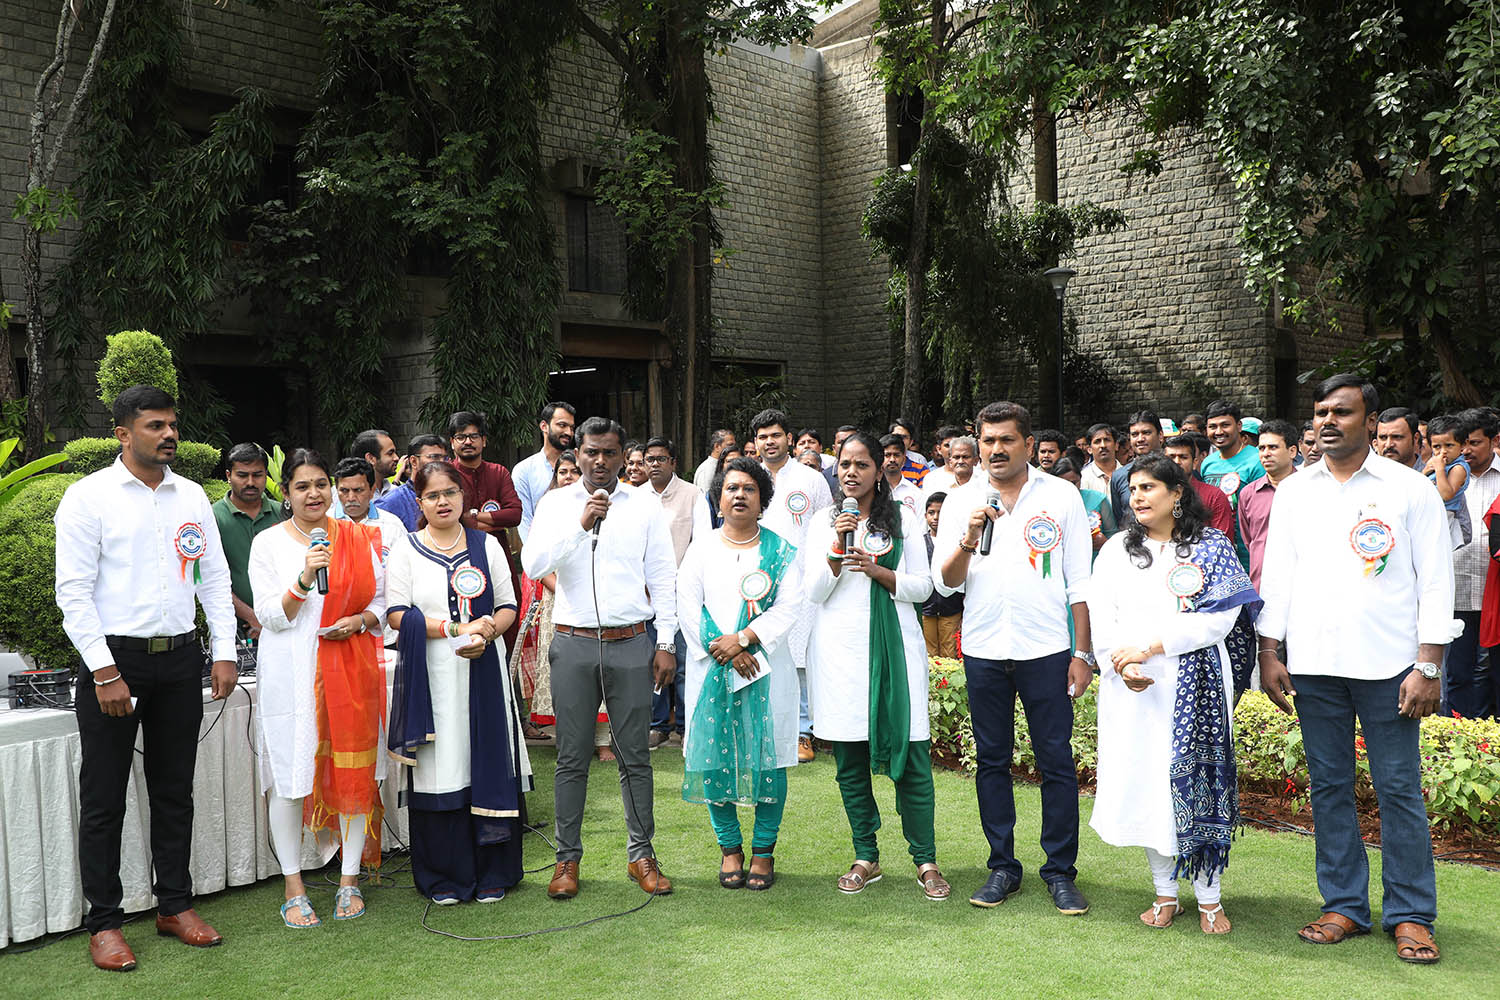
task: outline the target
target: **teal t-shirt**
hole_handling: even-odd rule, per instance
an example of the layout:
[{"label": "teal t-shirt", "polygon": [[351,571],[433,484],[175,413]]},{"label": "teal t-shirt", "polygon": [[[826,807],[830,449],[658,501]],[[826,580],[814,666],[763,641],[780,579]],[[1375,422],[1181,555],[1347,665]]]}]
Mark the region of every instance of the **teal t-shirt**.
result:
[{"label": "teal t-shirt", "polygon": [[1259,460],[1258,449],[1246,444],[1231,458],[1225,458],[1216,451],[1202,462],[1200,474],[1205,482],[1218,488],[1223,492],[1235,514],[1235,546],[1238,557],[1248,572],[1249,562],[1249,551],[1240,535],[1238,512],[1239,495],[1246,486],[1266,474]]}]

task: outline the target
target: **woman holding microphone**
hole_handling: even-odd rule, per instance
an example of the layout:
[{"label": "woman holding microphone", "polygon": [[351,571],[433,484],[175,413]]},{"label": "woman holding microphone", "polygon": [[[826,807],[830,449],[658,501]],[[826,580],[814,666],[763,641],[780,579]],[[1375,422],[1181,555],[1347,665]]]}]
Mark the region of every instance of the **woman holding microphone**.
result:
[{"label": "woman holding microphone", "polygon": [[285,878],[284,924],[295,929],[319,926],[300,872],[302,828],[338,832],[342,845],[342,865],[334,919],[354,919],[365,912],[357,882],[361,858],[372,867],[380,863],[379,833],[382,813],[377,783],[385,769],[379,741],[386,694],[379,630],[386,606],[379,530],[329,517],[333,496],[330,466],[316,451],[297,448],[286,461],[281,484],[288,520],[254,538],[248,563],[257,618],[262,622],[257,679],[258,752],[263,785],[269,792],[268,814],[272,844]]},{"label": "woman holding microphone", "polygon": [[834,466],[845,500],[826,517],[817,517],[808,528],[804,568],[806,591],[814,613],[808,672],[818,736],[833,743],[839,786],[852,832],[855,862],[836,884],[839,891],[854,895],[882,877],[876,835],[880,821],[870,774],[888,774],[895,784],[897,809],[925,898],[946,901],[951,890],[936,864],[933,784],[930,755],[927,663],[919,609],[932,590],[920,517],[894,501],[881,469],[883,450],[878,440],[861,431],[844,439]]},{"label": "woman holding microphone", "polygon": [[502,636],[516,618],[507,558],[496,537],[462,525],[463,493],[459,472],[448,462],[431,462],[416,470],[412,482],[420,507],[419,529],[393,548],[388,565],[389,621],[399,631],[397,671],[393,694],[388,748],[393,759],[411,768],[404,798],[409,808],[413,876],[418,892],[442,906],[470,900],[494,904],[522,878],[521,794],[531,788],[531,772],[518,708],[506,671]]}]

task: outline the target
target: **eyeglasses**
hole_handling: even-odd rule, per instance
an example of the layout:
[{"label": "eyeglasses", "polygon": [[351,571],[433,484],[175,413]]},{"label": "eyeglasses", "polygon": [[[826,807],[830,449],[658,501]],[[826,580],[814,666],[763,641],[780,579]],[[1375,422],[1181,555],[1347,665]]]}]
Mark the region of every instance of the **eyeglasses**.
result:
[{"label": "eyeglasses", "polygon": [[453,435],[453,439],[457,441],[467,441],[483,439],[484,435],[477,433],[461,433]]},{"label": "eyeglasses", "polygon": [[438,492],[432,492],[424,494],[419,498],[424,502],[435,503],[445,500],[454,500],[462,497],[462,490],[458,488],[450,488],[450,489]]},{"label": "eyeglasses", "polygon": [[672,461],[671,455],[659,455],[657,456],[647,456],[643,459],[645,463],[651,465],[666,464]]}]

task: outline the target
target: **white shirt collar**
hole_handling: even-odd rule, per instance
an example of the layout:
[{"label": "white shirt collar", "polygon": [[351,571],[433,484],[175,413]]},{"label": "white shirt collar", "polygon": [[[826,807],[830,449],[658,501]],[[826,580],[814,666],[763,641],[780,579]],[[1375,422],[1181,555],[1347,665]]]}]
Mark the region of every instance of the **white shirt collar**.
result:
[{"label": "white shirt collar", "polygon": [[[111,467],[114,471],[118,482],[124,484],[134,482],[146,488],[151,489],[148,485],[134,475],[124,463],[122,455],[117,457]],[[163,467],[163,478],[158,488],[169,486],[175,487],[181,478],[168,466]]]}]

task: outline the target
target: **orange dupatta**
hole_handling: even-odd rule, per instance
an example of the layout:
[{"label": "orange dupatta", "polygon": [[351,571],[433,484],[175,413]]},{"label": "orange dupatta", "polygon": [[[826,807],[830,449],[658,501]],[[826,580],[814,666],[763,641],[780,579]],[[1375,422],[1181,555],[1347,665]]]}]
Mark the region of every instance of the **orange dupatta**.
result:
[{"label": "orange dupatta", "polygon": [[[362,862],[374,868],[380,864],[380,834],[383,811],[375,774],[386,709],[386,691],[381,643],[373,632],[363,632],[342,640],[318,639],[315,691],[318,742],[316,750],[313,789],[304,806],[304,824],[316,833],[327,828],[339,836],[339,814],[363,815],[368,818]],[[361,613],[376,595],[375,563],[379,558],[381,543],[379,530],[340,520],[332,520],[328,593],[324,598],[320,627],[328,627],[341,618]]]}]

